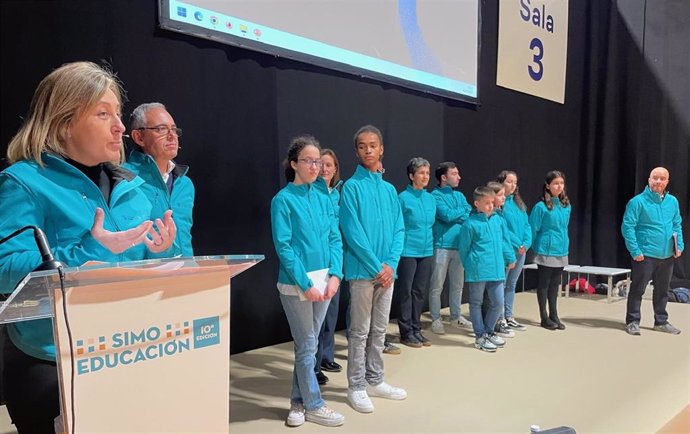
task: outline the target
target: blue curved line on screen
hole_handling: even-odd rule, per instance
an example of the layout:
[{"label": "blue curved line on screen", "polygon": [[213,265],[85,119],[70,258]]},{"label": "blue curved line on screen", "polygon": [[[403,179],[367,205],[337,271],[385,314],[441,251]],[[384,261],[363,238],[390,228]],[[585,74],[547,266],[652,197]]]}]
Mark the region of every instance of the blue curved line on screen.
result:
[{"label": "blue curved line on screen", "polygon": [[433,52],[425,42],[423,32],[418,23],[417,10],[417,0],[398,0],[398,10],[401,28],[406,42],[413,66],[418,69],[438,75],[443,75],[441,66]]}]

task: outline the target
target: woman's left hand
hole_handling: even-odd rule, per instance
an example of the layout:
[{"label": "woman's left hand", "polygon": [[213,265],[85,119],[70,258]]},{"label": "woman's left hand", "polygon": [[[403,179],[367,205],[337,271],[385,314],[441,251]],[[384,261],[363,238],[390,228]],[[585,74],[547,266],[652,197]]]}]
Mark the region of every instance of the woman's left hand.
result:
[{"label": "woman's left hand", "polygon": [[157,231],[152,228],[147,232],[150,237],[146,237],[144,241],[150,251],[154,253],[159,253],[169,249],[173,243],[176,236],[176,226],[172,217],[172,210],[169,210],[164,213],[163,219],[157,218],[155,221]]},{"label": "woman's left hand", "polygon": [[331,299],[337,293],[340,283],[340,279],[336,276],[330,276],[330,277],[327,284],[325,294],[325,299]]}]

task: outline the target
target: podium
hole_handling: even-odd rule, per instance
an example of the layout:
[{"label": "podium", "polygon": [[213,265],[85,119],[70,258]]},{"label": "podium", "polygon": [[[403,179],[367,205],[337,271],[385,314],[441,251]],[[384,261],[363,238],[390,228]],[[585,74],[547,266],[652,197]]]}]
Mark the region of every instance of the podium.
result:
[{"label": "podium", "polygon": [[126,262],[77,267],[29,273],[0,308],[0,324],[52,317],[59,380],[62,422],[65,432],[228,432],[229,421],[230,279],[265,259],[262,255],[207,256]]}]

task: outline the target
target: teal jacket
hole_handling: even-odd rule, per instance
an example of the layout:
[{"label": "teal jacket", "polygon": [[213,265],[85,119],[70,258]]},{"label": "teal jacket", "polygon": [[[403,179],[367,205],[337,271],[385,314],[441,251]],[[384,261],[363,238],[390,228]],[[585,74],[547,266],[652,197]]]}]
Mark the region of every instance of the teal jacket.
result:
[{"label": "teal jacket", "polygon": [[[98,206],[105,211],[104,228],[110,231],[120,231],[132,228],[151,218],[151,204],[140,189],[144,181],[128,170],[106,163],[105,167],[114,177],[116,181],[107,204],[99,188],[80,171],[59,157],[44,152],[41,157],[46,167],[41,167],[34,161],[23,161],[15,163],[0,174],[0,233],[2,237],[24,226],[35,225],[44,231],[55,258],[69,267],[79,266],[88,261],[118,262],[145,259],[148,251],[143,243],[118,254],[112,253],[92,237],[90,232]],[[31,233],[28,231],[0,246],[0,292],[9,294],[20,281],[42,261]],[[56,360],[51,319],[12,323],[7,326],[10,339],[21,350],[32,357],[52,361]]]},{"label": "teal jacket", "polygon": [[329,197],[334,207],[336,218],[339,218],[339,211],[340,193],[338,189],[342,184],[342,180],[338,181],[333,188],[329,188],[324,179],[320,177],[312,184],[317,188]]},{"label": "teal jacket", "polygon": [[436,219],[433,228],[434,244],[434,248],[447,249],[456,250],[461,226],[468,217],[472,209],[466,198],[461,192],[455,191],[450,186],[437,187],[431,193],[436,201]]},{"label": "teal jacket", "polygon": [[509,232],[510,241],[513,249],[517,250],[521,245],[527,250],[531,247],[532,241],[532,233],[527,212],[518,206],[514,200],[514,195],[508,195],[503,208],[503,217],[505,218]]},{"label": "teal jacket", "polygon": [[633,258],[642,255],[653,258],[664,259],[671,257],[674,249],[673,234],[677,234],[678,249],[684,251],[684,245],[681,226],[682,220],[680,214],[678,200],[668,192],[662,197],[647,187],[644,191],[631,199],[626,206],[621,229],[627,248]]},{"label": "teal jacket", "polygon": [[400,205],[395,188],[389,183],[383,180],[381,174],[370,171],[358,164],[353,176],[343,185],[340,208],[340,221],[344,242],[344,262],[345,280],[372,279],[381,271],[384,263],[396,271],[403,248],[405,229]]},{"label": "teal jacket", "polygon": [[193,210],[195,194],[195,189],[191,179],[187,176],[188,166],[176,165],[171,174],[174,178],[172,192],[169,192],[167,187],[153,158],[142,152],[135,150],[130,153],[128,162],[124,166],[142,178],[146,182],[141,188],[153,206],[152,216],[160,219],[167,210],[173,210],[173,218],[177,228],[176,238],[170,249],[155,255],[156,257],[193,256],[191,228],[193,223]]},{"label": "teal jacket", "polygon": [[398,195],[402,211],[405,229],[405,238],[403,250],[401,256],[417,258],[433,256],[433,226],[435,221],[436,209],[436,202],[433,196],[425,190],[416,190],[409,184],[405,190]]},{"label": "teal jacket", "polygon": [[534,252],[540,255],[558,257],[567,256],[569,252],[569,243],[568,228],[571,212],[571,206],[563,207],[558,198],[552,198],[553,208],[549,211],[543,201],[538,202],[533,208],[528,220],[532,230],[532,248]]},{"label": "teal jacket", "polygon": [[315,285],[307,275],[308,272],[329,268],[328,274],[342,279],[342,242],[333,206],[330,198],[312,184],[304,184],[296,185],[290,182],[273,197],[271,204],[271,220],[273,241],[280,262],[278,282],[290,285],[297,285],[304,293]]},{"label": "teal jacket", "polygon": [[507,265],[516,262],[515,252],[510,243],[508,235],[508,230],[504,220],[499,214],[493,213],[488,217],[482,212],[473,211],[460,229],[458,249],[461,260],[465,270],[465,281],[472,282],[504,281],[505,279]]}]

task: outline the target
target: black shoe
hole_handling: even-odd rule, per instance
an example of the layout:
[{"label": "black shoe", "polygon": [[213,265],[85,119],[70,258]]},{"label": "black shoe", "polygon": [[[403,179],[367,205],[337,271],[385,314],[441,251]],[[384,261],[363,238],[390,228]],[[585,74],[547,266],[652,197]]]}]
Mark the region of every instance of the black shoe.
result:
[{"label": "black shoe", "polygon": [[558,324],[557,324],[549,319],[547,319],[541,321],[541,327],[542,327],[549,330],[554,330],[558,329]]},{"label": "black shoe", "polygon": [[319,385],[323,385],[327,384],[329,380],[327,376],[320,371],[316,373],[316,377]]},{"label": "black shoe", "polygon": [[420,348],[423,346],[422,342],[417,339],[414,334],[412,334],[405,337],[401,337],[400,342],[400,343],[409,347],[416,348]]},{"label": "black shoe", "polygon": [[556,324],[558,330],[565,330],[566,328],[566,326],[561,322],[559,318],[550,318],[551,321]]},{"label": "black shoe", "polygon": [[342,370],[342,366],[337,363],[333,361],[325,361],[320,364],[321,368],[322,371],[331,372],[341,372]]},{"label": "black shoe", "polygon": [[414,334],[417,339],[417,340],[421,342],[423,346],[427,347],[432,345],[431,341],[427,338],[420,332],[417,332]]}]

